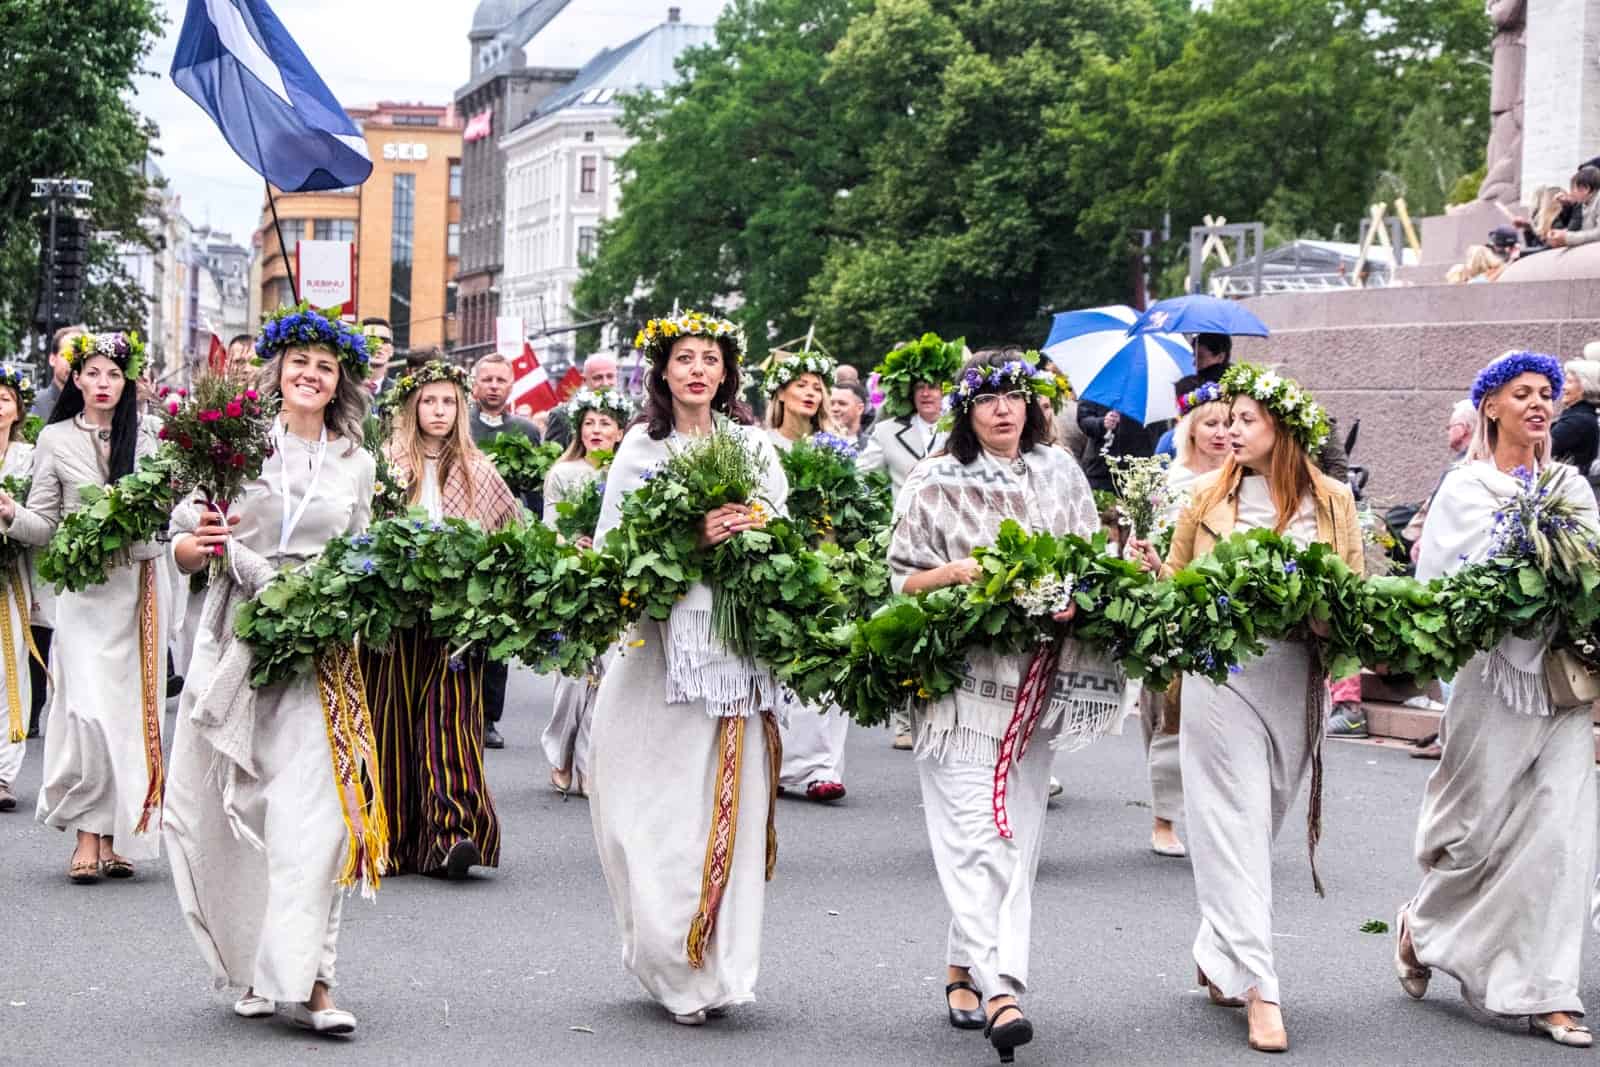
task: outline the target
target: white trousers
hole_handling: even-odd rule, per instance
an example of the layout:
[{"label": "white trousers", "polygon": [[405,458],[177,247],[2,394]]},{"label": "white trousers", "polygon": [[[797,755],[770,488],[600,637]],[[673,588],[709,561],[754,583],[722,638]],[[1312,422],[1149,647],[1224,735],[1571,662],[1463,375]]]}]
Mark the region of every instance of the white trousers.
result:
[{"label": "white trousers", "polygon": [[946,963],[969,969],[984,998],[1022,994],[1026,989],[1030,947],[1033,890],[1040,854],[1052,758],[1047,739],[1036,735],[1026,755],[1012,768],[1006,807],[1014,838],[1002,839],[995,825],[993,807],[994,766],[919,758],[917,762],[929,839],[938,876],[951,913]]}]

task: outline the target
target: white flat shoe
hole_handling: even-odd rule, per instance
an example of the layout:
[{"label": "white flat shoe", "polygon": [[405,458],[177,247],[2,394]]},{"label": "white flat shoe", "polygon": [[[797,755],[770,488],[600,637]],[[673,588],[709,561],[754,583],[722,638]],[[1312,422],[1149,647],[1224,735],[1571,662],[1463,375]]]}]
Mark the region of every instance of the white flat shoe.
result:
[{"label": "white flat shoe", "polygon": [[243,1018],[258,1018],[271,1016],[275,1014],[276,1008],[275,1002],[267,998],[252,993],[242,997],[233,1005],[233,1010],[236,1015]]},{"label": "white flat shoe", "polygon": [[684,1014],[671,1013],[671,1017],[674,1023],[685,1026],[703,1026],[707,1019],[707,1013],[703,1009],[692,1013]]},{"label": "white flat shoe", "polygon": [[1173,858],[1187,858],[1187,848],[1180,842],[1175,842],[1171,845],[1158,845],[1152,836],[1151,847],[1152,852],[1159,856]]},{"label": "white flat shoe", "polygon": [[1064,787],[1058,778],[1052,775],[1049,780],[1049,787],[1048,798],[1054,798],[1059,797],[1064,791]]},{"label": "white flat shoe", "polygon": [[337,1035],[348,1035],[355,1031],[357,1024],[356,1016],[349,1012],[338,1008],[313,1011],[302,1003],[288,1005],[287,1015],[294,1024],[320,1034]]},{"label": "white flat shoe", "polygon": [[1542,1034],[1559,1044],[1570,1047],[1588,1048],[1593,1045],[1593,1035],[1587,1027],[1580,1025],[1555,1025],[1539,1015],[1529,1016],[1530,1030],[1536,1034]]}]

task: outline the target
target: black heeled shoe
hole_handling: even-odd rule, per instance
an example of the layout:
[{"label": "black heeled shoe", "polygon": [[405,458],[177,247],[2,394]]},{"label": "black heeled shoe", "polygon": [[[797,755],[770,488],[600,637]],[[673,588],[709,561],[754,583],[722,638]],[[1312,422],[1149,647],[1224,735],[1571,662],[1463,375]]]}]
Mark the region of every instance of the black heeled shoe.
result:
[{"label": "black heeled shoe", "polygon": [[[985,1025],[985,1035],[998,1053],[1000,1062],[1007,1064],[1014,1062],[1014,1049],[1030,1042],[1034,1036],[1031,1021],[1024,1017],[1019,1006],[1014,1003],[1000,1007]],[[1003,1025],[995,1025],[1006,1012],[1015,1012],[1018,1018]]]},{"label": "black heeled shoe", "polygon": [[[950,1025],[954,1028],[962,1030],[971,1030],[984,1029],[988,1023],[983,1008],[983,998],[981,992],[971,982],[963,980],[950,983],[946,986],[945,991]],[[950,994],[959,990],[963,990],[973,993],[977,1001],[977,1006],[972,1009],[958,1009],[949,1003]]]}]

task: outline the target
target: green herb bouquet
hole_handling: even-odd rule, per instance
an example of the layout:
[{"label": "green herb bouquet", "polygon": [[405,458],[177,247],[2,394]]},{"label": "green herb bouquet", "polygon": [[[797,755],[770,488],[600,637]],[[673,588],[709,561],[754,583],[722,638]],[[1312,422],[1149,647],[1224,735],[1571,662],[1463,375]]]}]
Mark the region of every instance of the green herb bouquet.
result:
[{"label": "green herb bouquet", "polygon": [[780,453],[789,488],[786,510],[813,546],[828,538],[850,546],[888,526],[892,518],[893,497],[886,484],[859,471],[855,463],[859,454],[852,443],[829,433],[818,433]]},{"label": "green herb bouquet", "polygon": [[562,454],[563,448],[555,442],[547,442],[536,445],[527,437],[519,433],[500,433],[493,438],[480,444],[479,448],[489,457],[512,493],[520,498],[542,493],[546,476]]}]

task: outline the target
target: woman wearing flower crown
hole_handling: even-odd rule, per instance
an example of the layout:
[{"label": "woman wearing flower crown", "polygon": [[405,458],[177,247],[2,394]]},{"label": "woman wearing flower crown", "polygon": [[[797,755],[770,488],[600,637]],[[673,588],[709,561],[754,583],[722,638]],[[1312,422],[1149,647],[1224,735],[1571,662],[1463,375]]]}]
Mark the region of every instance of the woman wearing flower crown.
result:
[{"label": "woman wearing flower crown", "polygon": [[[624,396],[613,390],[592,390],[586,387],[578,391],[563,408],[566,419],[573,432],[572,442],[545,478],[543,522],[553,527],[557,521],[557,506],[604,477],[600,456],[616,452],[632,414],[632,406]],[[604,671],[604,657],[594,661],[585,679],[573,679],[561,673],[553,682],[551,718],[540,740],[552,768],[550,780],[556,791],[584,796],[589,767],[589,743],[595,697]],[[580,548],[592,547],[593,535],[578,538]]]},{"label": "woman wearing flower crown", "polygon": [[[1179,858],[1187,856],[1187,850],[1177,836],[1174,823],[1183,811],[1183,789],[1179,757],[1180,681],[1163,694],[1144,689],[1140,702],[1142,734],[1145,741],[1150,784],[1153,819],[1150,848],[1158,855]],[[1207,383],[1177,399],[1181,417],[1173,432],[1177,458],[1167,468],[1167,523],[1174,523],[1188,501],[1195,480],[1220,468],[1231,453],[1228,431],[1228,404],[1216,383]]]},{"label": "woman wearing flower crown", "polygon": [[[1320,833],[1321,745],[1327,690],[1314,639],[1269,642],[1266,652],[1219,685],[1199,675],[1183,679],[1180,751],[1184,803],[1201,923],[1193,948],[1201,984],[1217,1004],[1248,1007],[1248,1043],[1262,1052],[1287,1049],[1273,952],[1271,846],[1307,779],[1311,784],[1309,835],[1312,850]],[[1166,567],[1170,574],[1211,551],[1222,538],[1252,529],[1270,529],[1302,546],[1324,542],[1359,574],[1363,567],[1363,543],[1351,490],[1319,473],[1311,460],[1329,433],[1326,413],[1295,382],[1252,364],[1236,363],[1222,376],[1221,393],[1228,404],[1231,453],[1218,470],[1198,478],[1177,523]],[[1148,545],[1135,542],[1150,567],[1162,565]],[[1313,879],[1320,893],[1313,854]]]},{"label": "woman wearing flower crown", "polygon": [[[388,817],[390,869],[396,873],[428,873],[463,879],[472,866],[498,867],[501,832],[483,765],[482,651],[456,651],[420,626],[394,634],[389,649],[366,654],[364,668],[378,742],[384,805]],[[445,517],[471,520],[491,532],[519,518],[523,509],[488,458],[474,444],[470,434],[465,371],[436,359],[397,378],[386,397],[395,419],[385,452],[407,489],[407,506],[424,509],[435,523]]]},{"label": "woman wearing flower crown", "polygon": [[[787,691],[783,697],[789,713],[781,727],[783,757],[779,777],[780,788],[799,790],[810,800],[828,804],[843,798],[846,792],[843,782],[844,753],[850,719],[837,709],[817,709],[800,705]],[[835,428],[828,405],[836,363],[825,355],[807,353],[778,360],[769,367],[763,382],[769,398],[769,433],[775,448],[783,452],[819,433],[831,434]]]},{"label": "woman wearing flower crown", "polygon": [[[1469,1003],[1496,1015],[1528,1017],[1531,1030],[1566,1046],[1589,1047],[1594,1038],[1578,1020],[1584,1013],[1580,984],[1584,932],[1596,859],[1597,812],[1591,706],[1554,707],[1544,674],[1548,637],[1507,637],[1493,650],[1480,654],[1458,673],[1449,703],[1440,764],[1427,784],[1416,837],[1416,855],[1424,873],[1418,891],[1397,915],[1395,967],[1406,994],[1424,997],[1433,968],[1455,977]],[[1470,397],[1480,416],[1465,461],[1447,474],[1434,496],[1422,538],[1416,577],[1425,581],[1493,556],[1497,513],[1530,490],[1530,474],[1550,465],[1551,427],[1564,373],[1553,356],[1509,351],[1479,372]],[[1594,498],[1583,475],[1555,463],[1556,480],[1548,495],[1559,499],[1591,531],[1598,523]]]},{"label": "woman wearing flower crown", "polygon": [[[627,631],[597,694],[592,730],[590,809],[601,863],[624,943],[624,964],[679,1024],[696,1025],[730,1007],[751,1001],[759,967],[765,881],[770,875],[775,832],[770,820],[777,759],[776,685],[767,669],[726,649],[713,633],[711,588],[696,583],[663,624],[645,619]],[[649,358],[644,415],[627,433],[608,474],[597,540],[619,523],[622,499],[676,450],[715,432],[735,433],[763,466],[761,499],[782,510],[788,485],[776,452],[739,398],[743,334],[732,323],[693,312],[650,322],[635,343]],[[745,505],[729,504],[710,511],[703,519],[701,544],[709,549],[761,525],[761,515]]]},{"label": "woman wearing flower crown", "polygon": [[[969,650],[965,682],[938,702],[916,706],[912,715],[922,799],[933,858],[951,915],[946,953],[948,1021],[958,1029],[983,1029],[1004,1063],[1034,1035],[1016,1000],[1027,989],[1034,883],[1039,859],[1053,751],[1088,744],[1117,723],[1123,679],[1118,668],[1064,636],[1030,657]],[[1031,531],[1091,537],[1100,526],[1091,491],[1077,462],[1047,441],[1047,416],[1033,398],[1054,393],[1054,379],[1008,351],[983,351],[968,360],[948,398],[952,424],[946,448],[915,466],[898,499],[888,560],[894,592],[911,594],[973,583],[980,572],[972,550],[993,543],[1004,520],[1015,520]],[[1067,623],[1077,613],[1067,589],[1035,590],[1037,613]]]},{"label": "woman wearing flower crown", "polygon": [[[62,592],[55,605],[56,636],[51,655],[52,690],[37,818],[48,825],[78,833],[68,876],[79,883],[133,876],[132,860],[154,859],[159,853],[164,768],[161,744],[161,715],[166,698],[165,635],[171,598],[155,564],[165,547],[153,542],[130,546],[126,561],[113,568],[105,583],[80,593]],[[86,486],[103,487],[133,471],[137,457],[155,449],[155,438],[140,433],[135,384],[144,360],[144,348],[135,334],[80,334],[67,352],[71,371],[34,452],[32,481],[26,508],[0,491],[0,531],[26,545],[45,546],[63,517],[84,505],[79,492]],[[124,686],[134,679],[139,685],[138,711],[130,710]]]},{"label": "woman wearing flower crown", "polygon": [[361,882],[370,891],[382,869],[383,813],[365,799],[363,780],[377,778],[357,656],[345,648],[323,649],[312,672],[259,690],[250,688],[251,651],[233,632],[232,619],[278,572],[312,560],[333,539],[362,532],[369,523],[375,471],[373,458],[362,447],[370,341],[353,328],[301,305],[274,314],[255,343],[266,362],[257,382],[264,402],[280,405],[272,431],[273,452],[223,515],[200,506],[193,516],[175,515],[174,560],[188,574],[212,566],[212,576],[178,716],[165,829],[180,908],[217,983],[246,989],[232,1010],[241,1017],[271,1016],[282,1004],[293,1023],[320,1033],[353,1032],[357,1019],[332,1001],[343,888]]},{"label": "woman wearing flower crown", "polygon": [[[31,583],[26,557],[13,557],[0,574],[0,626],[7,628],[0,641],[0,655],[4,655],[4,693],[6,724],[0,731],[0,812],[14,810],[17,802],[13,789],[24,760],[31,695],[28,655],[33,648],[30,626]],[[34,386],[19,366],[0,362],[0,479],[27,479],[31,474],[34,446],[23,440],[23,424],[34,398]]]}]

